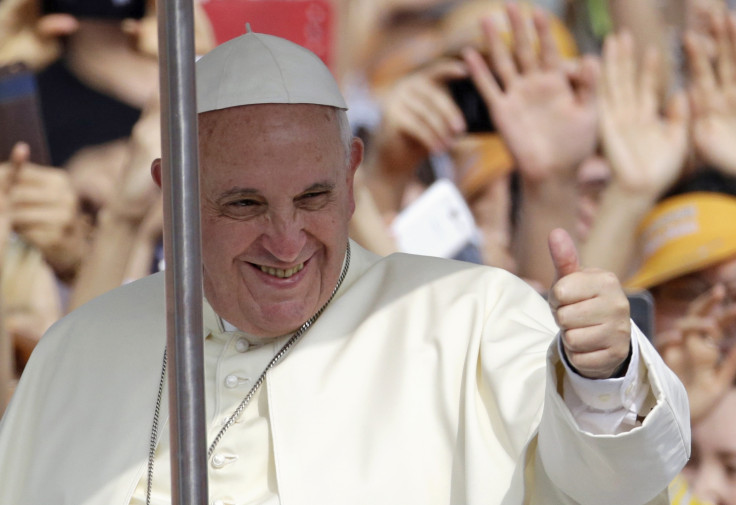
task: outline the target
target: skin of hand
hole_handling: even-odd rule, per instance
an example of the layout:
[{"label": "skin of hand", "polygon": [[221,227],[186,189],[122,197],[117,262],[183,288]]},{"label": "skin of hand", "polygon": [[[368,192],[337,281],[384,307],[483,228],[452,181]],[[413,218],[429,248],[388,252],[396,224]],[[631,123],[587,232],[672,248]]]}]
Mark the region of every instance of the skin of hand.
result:
[{"label": "skin of hand", "polygon": [[19,143],[14,148],[9,162],[0,166],[2,169],[14,171],[9,198],[11,226],[13,230],[28,243],[38,248],[57,274],[64,279],[72,278],[86,250],[88,229],[87,223],[81,213],[78,198],[67,173],[56,168],[37,165],[28,161],[30,151],[25,144]]},{"label": "skin of hand", "polygon": [[641,70],[637,73],[633,39],[626,31],[619,35],[612,35],[606,38],[603,52],[602,75],[598,97],[600,113],[600,130],[603,150],[610,163],[613,176],[611,184],[619,186],[624,191],[638,195],[647,195],[652,203],[679,177],[687,152],[687,109],[685,96],[681,93],[674,95],[667,104],[664,118],[659,113],[660,105],[657,91],[661,74],[658,54],[653,48],[646,52]]},{"label": "skin of hand", "polygon": [[400,210],[404,187],[413,176],[418,164],[430,154],[447,151],[458,137],[465,132],[466,126],[462,113],[453,100],[446,86],[448,80],[462,78],[468,74],[463,61],[447,59],[438,61],[398,81],[385,96],[381,105],[383,116],[367,157],[366,170],[366,183],[371,190],[381,215],[389,215]]},{"label": "skin of hand", "polygon": [[595,103],[595,84],[597,77],[597,66],[595,58],[584,58],[575,72],[568,72],[553,38],[548,18],[539,9],[533,12],[533,22],[540,49],[535,52],[532,37],[518,5],[509,2],[507,6],[507,14],[511,27],[513,50],[509,49],[492,18],[482,19],[482,26],[490,59],[488,65],[478,52],[469,48],[463,52],[470,74],[489,108],[493,121],[515,159],[523,178],[530,182],[545,182],[557,177],[572,178],[579,163],[593,152],[596,142],[597,113]]},{"label": "skin of hand", "polygon": [[704,418],[730,389],[736,376],[736,347],[727,335],[729,329],[733,329],[736,319],[736,304],[724,304],[726,290],[722,284],[718,284],[692,302],[687,312],[672,329],[658,334],[656,338],[657,347],[665,362],[678,376],[687,390],[690,405],[691,421],[695,423]]},{"label": "skin of hand", "polygon": [[128,145],[128,159],[121,177],[118,188],[106,206],[106,211],[111,212],[117,216],[128,220],[132,223],[140,224],[149,213],[152,206],[159,201],[160,189],[151,181],[150,168],[150,161],[161,156],[160,109],[159,99],[155,95],[144,108],[140,118],[133,128]]},{"label": "skin of hand", "polygon": [[[131,36],[138,51],[153,57],[158,58],[158,20],[155,0],[148,0],[144,17],[140,19],[127,19],[123,21],[122,28],[125,33]],[[204,54],[210,51],[216,45],[212,27],[200,2],[195,1],[193,6],[194,22],[194,41],[196,54]]]},{"label": "skin of hand", "polygon": [[600,113],[600,137],[602,150],[610,168],[610,180],[600,195],[597,210],[581,251],[584,262],[613,272],[623,278],[628,275],[636,248],[636,230],[643,217],[657,200],[678,178],[682,172],[687,154],[687,104],[683,93],[676,94],[668,101],[665,114],[660,114],[659,80],[663,77],[656,50],[649,49],[638,72],[632,36],[625,32],[607,37],[604,44],[601,78],[597,95]]},{"label": "skin of hand", "polygon": [[[710,15],[711,38],[691,32],[685,35],[685,47],[690,70],[690,78],[688,93],[692,117],[691,122],[691,132],[694,149],[701,160],[731,175],[736,175],[736,17],[724,10]],[[715,58],[709,57],[709,43],[715,47]]]},{"label": "skin of hand", "polygon": [[411,173],[418,163],[432,153],[446,152],[452,145],[457,136],[465,132],[466,127],[461,111],[452,99],[445,85],[448,80],[460,78],[468,75],[463,62],[452,60],[439,60],[431,65],[412,74],[398,81],[382,100],[381,106],[383,113],[382,122],[377,134],[376,145],[378,158],[391,164],[385,169],[392,171],[404,170]]},{"label": "skin of hand", "polygon": [[554,229],[549,236],[549,249],[556,272],[557,279],[550,289],[548,297],[551,310],[562,333],[562,345],[569,363],[581,376],[593,379],[609,379],[628,357],[631,341],[630,310],[628,300],[617,277],[609,272],[592,268],[581,268],[574,242],[568,233],[561,229]]},{"label": "skin of hand", "polygon": [[2,273],[2,258],[4,257],[5,251],[11,232],[10,205],[10,191],[15,173],[15,167],[12,162],[0,167],[0,273]]},{"label": "skin of hand", "polygon": [[40,17],[40,0],[3,0],[0,4],[0,63],[8,63],[14,61],[23,61],[36,70],[53,61],[58,56],[60,49],[59,38],[71,34],[78,29],[78,21],[72,16],[64,14],[51,14]]}]

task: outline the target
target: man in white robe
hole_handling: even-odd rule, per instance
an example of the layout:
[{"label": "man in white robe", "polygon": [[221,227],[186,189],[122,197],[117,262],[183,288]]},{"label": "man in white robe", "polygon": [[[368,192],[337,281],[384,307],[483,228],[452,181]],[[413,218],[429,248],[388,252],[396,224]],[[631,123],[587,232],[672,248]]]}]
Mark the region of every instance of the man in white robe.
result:
[{"label": "man in white robe", "polygon": [[[313,54],[281,39],[249,33],[217,48],[197,63],[205,310],[205,368],[207,443],[215,443],[208,461],[210,499],[212,504],[469,504],[565,504],[604,505],[667,504],[665,488],[688,459],[690,434],[685,390],[629,320],[627,300],[616,278],[604,272],[580,269],[568,234],[554,231],[549,244],[559,279],[546,302],[521,280],[502,270],[451,261],[399,254],[380,259],[348,240],[348,223],[354,209],[352,178],[362,158],[362,144],[349,136],[342,97],[328,71]],[[0,505],[170,503],[166,387],[158,399],[165,343],[165,301],[162,275],[154,275],[99,297],[57,323],[41,341],[0,424]],[[322,313],[258,387],[258,377],[285,342],[311,317]],[[154,412],[161,414],[154,448],[150,444]],[[236,408],[251,390],[255,395],[241,412]],[[154,178],[160,183],[159,160],[153,166]],[[154,469],[149,493],[148,468]]]}]

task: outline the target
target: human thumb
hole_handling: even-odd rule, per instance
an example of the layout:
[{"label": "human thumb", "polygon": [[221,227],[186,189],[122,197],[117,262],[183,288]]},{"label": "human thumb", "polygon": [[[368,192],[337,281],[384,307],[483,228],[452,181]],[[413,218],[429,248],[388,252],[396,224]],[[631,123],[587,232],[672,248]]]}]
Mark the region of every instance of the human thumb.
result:
[{"label": "human thumb", "polygon": [[556,280],[560,279],[579,270],[580,269],[577,249],[572,238],[566,230],[558,228],[551,231],[548,238],[549,249],[556,275]]},{"label": "human thumb", "polygon": [[38,19],[36,28],[41,37],[51,39],[68,36],[76,32],[79,28],[79,22],[73,15],[59,13],[45,15]]}]

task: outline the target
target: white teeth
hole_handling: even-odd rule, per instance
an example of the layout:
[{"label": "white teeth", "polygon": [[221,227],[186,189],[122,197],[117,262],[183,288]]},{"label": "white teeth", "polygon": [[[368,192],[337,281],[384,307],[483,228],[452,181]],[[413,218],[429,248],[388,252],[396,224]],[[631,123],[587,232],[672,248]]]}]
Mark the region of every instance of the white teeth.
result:
[{"label": "white teeth", "polygon": [[266,273],[273,276],[280,278],[288,278],[302,270],[304,268],[304,264],[302,263],[294,267],[286,270],[269,267],[263,266],[259,266],[262,272]]}]

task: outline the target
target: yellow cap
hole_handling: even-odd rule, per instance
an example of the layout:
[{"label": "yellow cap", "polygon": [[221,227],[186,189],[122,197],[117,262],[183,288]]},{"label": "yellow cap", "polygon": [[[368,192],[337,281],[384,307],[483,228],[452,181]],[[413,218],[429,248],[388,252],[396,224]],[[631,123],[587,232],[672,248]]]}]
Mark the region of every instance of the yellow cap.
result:
[{"label": "yellow cap", "polygon": [[675,196],[667,199],[655,206],[641,223],[638,232],[639,242],[642,247],[642,265],[637,273],[626,283],[627,287],[635,289],[649,288],[680,276],[694,272],[718,263],[736,254],[736,197],[719,193],[705,192],[695,192]]},{"label": "yellow cap", "polygon": [[482,193],[489,183],[498,177],[505,175],[512,171],[514,164],[513,158],[500,135],[493,133],[477,133],[460,138],[451,151],[453,156],[457,173],[459,188],[467,201],[471,201]]}]

